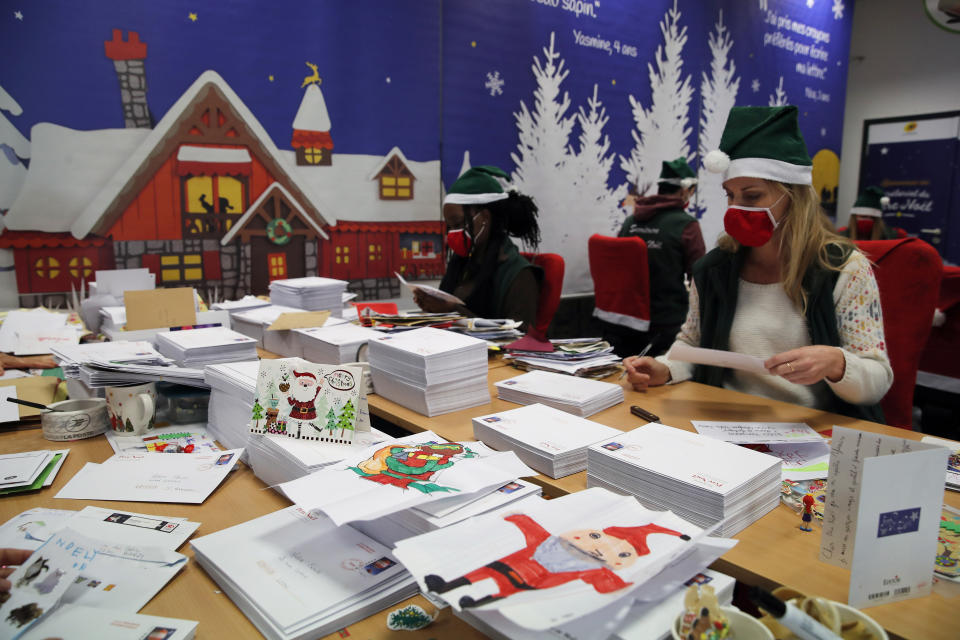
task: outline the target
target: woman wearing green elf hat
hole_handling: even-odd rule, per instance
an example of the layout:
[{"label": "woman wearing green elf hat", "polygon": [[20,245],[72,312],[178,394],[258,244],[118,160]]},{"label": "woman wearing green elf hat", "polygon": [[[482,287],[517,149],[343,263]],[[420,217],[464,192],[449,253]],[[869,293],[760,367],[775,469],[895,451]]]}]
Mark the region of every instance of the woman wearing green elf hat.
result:
[{"label": "woman wearing green elf hat", "polygon": [[878,289],[869,261],[845,238],[835,233],[821,210],[812,183],[812,164],[798,126],[797,107],[735,107],[731,110],[718,151],[709,152],[703,161],[708,170],[723,174],[729,206],[724,219],[726,233],[709,253],[695,265],[688,315],[676,340],[689,345],[728,350],[761,358],[765,371],[755,372],[692,364],[663,357],[628,358],[624,361],[631,384],[638,389],[687,379],[878,422],[884,421],[878,403],[894,380],[886,351]]},{"label": "woman wearing green elf hat", "polygon": [[443,215],[447,230],[446,244],[452,253],[439,288],[464,300],[465,305],[456,305],[430,296],[419,290],[414,294],[414,300],[424,311],[433,312],[457,311],[464,315],[489,318],[508,318],[521,321],[524,329],[534,325],[542,271],[522,257],[509,236],[520,238],[529,249],[535,249],[541,240],[537,218],[537,207],[531,198],[509,187],[507,174],[494,166],[478,166],[465,171],[450,188],[444,200]]}]

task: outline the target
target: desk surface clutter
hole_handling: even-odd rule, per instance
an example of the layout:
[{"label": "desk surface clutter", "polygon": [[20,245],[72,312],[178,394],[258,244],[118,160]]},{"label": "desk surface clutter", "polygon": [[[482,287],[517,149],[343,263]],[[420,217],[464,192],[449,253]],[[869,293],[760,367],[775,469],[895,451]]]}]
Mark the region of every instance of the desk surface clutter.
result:
[{"label": "desk surface clutter", "polygon": [[[408,505],[368,505],[371,512],[388,514],[345,531],[332,523],[351,520],[360,511],[323,490],[348,478],[373,475],[369,468],[328,465],[326,449],[308,458],[304,442],[267,429],[262,442],[249,443],[247,429],[214,430],[214,419],[236,421],[244,414],[233,405],[258,407],[263,385],[254,390],[256,369],[249,365],[220,364],[205,375],[212,389],[210,435],[235,451],[211,451],[206,441],[168,429],[161,432],[162,445],[146,437],[98,437],[55,444],[45,440],[38,425],[8,423],[0,434],[0,455],[64,448],[70,455],[18,461],[18,476],[11,486],[40,486],[55,463],[51,487],[0,496],[0,523],[30,509],[87,510],[66,529],[83,541],[97,535],[97,514],[118,511],[134,513],[148,531],[128,543],[151,545],[152,516],[164,516],[158,527],[177,529],[192,542],[164,552],[171,569],[158,574],[159,590],[140,611],[158,629],[169,619],[198,621],[196,638],[255,638],[261,635],[252,621],[291,638],[309,628],[328,637],[388,638],[398,633],[387,628],[388,613],[413,603],[430,612],[437,608],[417,591],[416,576],[440,594],[461,584],[457,575],[431,576],[431,555],[442,554],[453,568],[471,545],[471,527],[493,527],[485,542],[519,529],[529,538],[537,524],[525,515],[493,520],[462,520],[490,508],[522,505],[540,521],[559,523],[575,509],[609,509],[628,503],[644,511],[635,500],[590,487],[607,487],[646,496],[650,510],[673,506],[673,513],[649,520],[672,534],[653,538],[650,565],[637,565],[632,576],[654,575],[687,539],[698,540],[702,530],[728,517],[720,532],[738,540],[735,547],[718,540],[710,569],[767,589],[781,586],[846,603],[851,571],[820,560],[820,530],[801,532],[798,515],[769,491],[760,496],[750,489],[758,483],[769,489],[780,477],[775,458],[713,440],[708,455],[741,457],[736,487],[707,491],[681,484],[659,483],[656,460],[622,454],[681,434],[675,448],[703,421],[703,432],[722,422],[806,424],[818,433],[841,427],[919,441],[919,434],[690,382],[638,392],[619,386],[615,375],[606,378],[594,397],[576,397],[541,377],[560,374],[524,373],[495,358],[486,365],[487,385],[476,388],[472,351],[440,362],[394,338],[369,349],[375,385],[389,372],[398,386],[395,396],[423,410],[417,412],[377,394],[366,397],[370,415],[415,434],[402,441],[415,448],[432,433],[453,443],[474,441],[480,433],[500,454],[479,443],[450,451],[430,451],[430,458],[445,464],[457,454],[457,470],[443,476],[449,487],[406,477],[415,495]],[[534,637],[564,620],[537,606],[512,605],[495,620],[469,596],[463,596],[458,614],[444,607],[430,626],[403,636],[413,638]],[[937,590],[927,596],[867,608],[865,612],[895,636],[911,638],[954,638],[960,625],[960,591]],[[293,603],[253,578],[221,574],[235,552],[269,559],[271,535],[281,539],[318,574],[288,587],[293,600],[312,602],[314,609]],[[509,491],[494,493],[457,516],[455,498],[433,499],[429,492],[480,489],[465,470],[490,467],[498,485],[516,479]],[[204,450],[178,458],[183,469],[156,471],[134,463],[165,448],[197,445]],[[346,565],[296,541],[324,539],[328,550],[354,546],[358,573],[337,580]],[[556,433],[511,434],[512,425],[541,421],[561,410]],[[358,580],[363,568],[373,579],[365,606],[353,601],[343,580]],[[81,624],[92,614],[78,603],[57,613],[57,629]],[[178,490],[156,480],[167,472],[191,479],[191,495],[170,496]],[[354,611],[359,619],[343,630],[323,625],[338,611]],[[374,430],[357,433],[349,449],[358,452],[385,436]],[[201,364],[189,356],[193,343],[174,340],[183,350],[168,354],[190,367]],[[670,427],[650,427],[629,409],[637,404]],[[519,401],[551,403],[523,409],[508,400],[512,386],[521,391]],[[504,384],[522,375],[537,379],[537,385]],[[642,622],[646,609],[637,602],[628,615]],[[945,504],[960,508],[960,494],[946,492]],[[596,437],[575,436],[588,419]],[[395,546],[376,541],[421,534]],[[616,637],[647,637],[631,626]],[[414,575],[387,571],[399,561]],[[346,338],[352,360],[359,335]],[[623,485],[651,473],[641,488]],[[306,516],[313,507],[334,519]],[[276,416],[264,401],[260,417]],[[248,446],[247,463],[239,462],[241,446]],[[599,586],[587,599],[604,600]],[[622,470],[632,465],[640,470],[625,477]],[[332,354],[339,348],[340,338],[330,340]],[[399,595],[380,599],[377,589]],[[118,480],[124,491],[104,487]],[[639,428],[628,438],[615,435]],[[273,598],[270,611],[259,605]],[[433,364],[417,368],[417,359]],[[81,368],[68,356],[69,367]]]}]

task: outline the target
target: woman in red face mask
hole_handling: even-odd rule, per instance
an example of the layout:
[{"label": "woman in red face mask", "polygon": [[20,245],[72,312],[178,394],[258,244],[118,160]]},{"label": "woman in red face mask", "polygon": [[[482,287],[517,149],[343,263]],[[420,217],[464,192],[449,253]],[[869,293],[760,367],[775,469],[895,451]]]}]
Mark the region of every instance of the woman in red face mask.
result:
[{"label": "woman in red face mask", "polygon": [[466,305],[454,305],[417,291],[413,298],[423,311],[434,312],[458,311],[464,315],[489,318],[507,318],[522,321],[524,330],[535,321],[542,270],[524,259],[510,237],[519,238],[528,249],[535,250],[540,239],[536,205],[531,198],[505,187],[509,178],[502,170],[491,166],[478,166],[468,170],[452,185],[444,201],[443,215],[447,232],[446,244],[450,252],[446,272],[439,287],[463,300]]},{"label": "woman in red face mask", "polygon": [[797,107],[733,107],[717,151],[710,152],[703,161],[708,170],[722,173],[729,206],[724,218],[725,232],[714,249],[695,265],[687,318],[676,340],[690,345],[737,352],[762,359],[765,371],[754,372],[680,362],[668,357],[625,359],[629,380],[636,389],[687,379],[879,422],[884,421],[878,403],[892,383],[893,375],[886,352],[878,288],[869,262],[847,239],[835,233],[821,209],[812,184],[812,164],[798,126]]}]

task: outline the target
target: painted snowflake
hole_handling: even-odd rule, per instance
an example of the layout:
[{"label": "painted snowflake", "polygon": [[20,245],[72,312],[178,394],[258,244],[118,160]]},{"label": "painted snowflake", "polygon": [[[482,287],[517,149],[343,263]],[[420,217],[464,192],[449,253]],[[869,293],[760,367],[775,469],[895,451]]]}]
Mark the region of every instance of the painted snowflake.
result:
[{"label": "painted snowflake", "polygon": [[484,85],[489,92],[491,96],[502,95],[505,82],[501,77],[499,71],[495,70],[486,74],[486,81]]},{"label": "painted snowflake", "polygon": [[767,11],[768,9],[768,0],[759,0],[759,9],[762,11]]},{"label": "painted snowflake", "polygon": [[844,11],[845,7],[842,0],[834,0],[832,8],[833,15],[835,20],[839,20],[843,18]]},{"label": "painted snowflake", "polygon": [[813,8],[815,3],[815,0],[807,0],[806,5],[809,8]]},{"label": "painted snowflake", "polygon": [[754,79],[751,84],[751,88],[754,93],[755,93],[759,92],[760,88],[760,83],[759,79]]}]

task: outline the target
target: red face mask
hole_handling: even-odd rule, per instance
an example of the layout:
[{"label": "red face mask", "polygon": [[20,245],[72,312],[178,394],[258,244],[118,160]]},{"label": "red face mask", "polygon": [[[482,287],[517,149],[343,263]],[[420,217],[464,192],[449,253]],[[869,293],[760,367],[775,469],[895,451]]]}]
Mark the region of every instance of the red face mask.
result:
[{"label": "red face mask", "polygon": [[457,255],[464,258],[468,257],[473,245],[473,240],[469,233],[464,229],[456,229],[448,232],[446,238],[446,245]]},{"label": "red face mask", "polygon": [[874,220],[870,218],[857,218],[857,233],[858,237],[865,237],[871,235],[873,228],[874,224]]},{"label": "red face mask", "polygon": [[742,245],[752,247],[758,247],[768,243],[778,225],[770,209],[781,201],[783,196],[770,207],[749,207],[743,206],[729,207],[724,218],[724,225],[725,231]]}]

